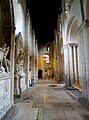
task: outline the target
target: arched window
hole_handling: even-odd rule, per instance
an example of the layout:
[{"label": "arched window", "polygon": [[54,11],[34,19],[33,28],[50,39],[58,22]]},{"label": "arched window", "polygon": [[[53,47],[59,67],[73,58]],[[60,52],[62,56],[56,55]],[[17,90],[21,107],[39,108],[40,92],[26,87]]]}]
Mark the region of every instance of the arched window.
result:
[{"label": "arched window", "polygon": [[50,59],[49,55],[45,54],[43,55],[44,59],[44,60],[46,64],[50,63]]},{"label": "arched window", "polygon": [[50,45],[47,45],[47,50],[49,53],[50,49]]}]

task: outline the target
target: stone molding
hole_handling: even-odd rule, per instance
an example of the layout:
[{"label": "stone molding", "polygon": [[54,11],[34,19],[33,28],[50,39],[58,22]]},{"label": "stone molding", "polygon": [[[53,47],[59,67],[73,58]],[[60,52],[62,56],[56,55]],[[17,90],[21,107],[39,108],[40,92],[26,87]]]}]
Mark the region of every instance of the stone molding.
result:
[{"label": "stone molding", "polygon": [[76,33],[77,34],[81,32],[85,29],[89,27],[89,20],[84,20],[83,22],[79,27]]},{"label": "stone molding", "polygon": [[64,49],[67,47],[78,46],[78,43],[68,43],[64,45],[63,48]]},{"label": "stone molding", "polygon": [[78,43],[68,43],[69,46],[78,46]]}]

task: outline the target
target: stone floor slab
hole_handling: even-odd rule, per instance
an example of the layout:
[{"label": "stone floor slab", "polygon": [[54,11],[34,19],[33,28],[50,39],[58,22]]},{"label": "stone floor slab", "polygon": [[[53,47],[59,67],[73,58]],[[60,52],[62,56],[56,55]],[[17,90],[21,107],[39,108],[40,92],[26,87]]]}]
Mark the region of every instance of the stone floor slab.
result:
[{"label": "stone floor slab", "polygon": [[[38,112],[38,106],[41,110],[41,119],[39,120],[89,120],[89,110],[83,105],[78,101],[69,95],[66,91],[63,86],[63,84],[58,84],[52,81],[38,81],[30,92],[30,90],[27,91],[22,98],[26,98],[23,102],[23,99],[17,101],[16,104],[15,104],[18,109],[18,114],[11,120],[36,120],[36,116]],[[32,108],[33,105],[34,107]],[[73,92],[74,94],[74,91]],[[34,102],[34,105],[33,104]]]}]

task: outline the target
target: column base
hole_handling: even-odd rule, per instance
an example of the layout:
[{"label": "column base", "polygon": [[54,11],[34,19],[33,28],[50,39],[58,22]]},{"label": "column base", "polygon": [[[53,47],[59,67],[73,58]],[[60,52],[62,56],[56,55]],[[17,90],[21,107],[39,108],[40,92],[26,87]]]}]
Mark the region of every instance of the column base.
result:
[{"label": "column base", "polygon": [[77,89],[71,86],[72,87],[64,86],[67,90],[77,90]]},{"label": "column base", "polygon": [[21,93],[20,91],[22,91],[20,89],[15,89],[14,98],[20,98],[21,94],[20,96]]},{"label": "column base", "polygon": [[5,120],[8,119],[9,120],[10,119],[11,120],[18,112],[17,108],[14,106],[12,106],[7,112],[1,120]]},{"label": "column base", "polygon": [[88,109],[89,107],[89,101],[86,99],[82,97],[79,97],[78,101],[85,105]]},{"label": "column base", "polygon": [[22,96],[20,95],[14,95],[14,98],[20,98]]}]

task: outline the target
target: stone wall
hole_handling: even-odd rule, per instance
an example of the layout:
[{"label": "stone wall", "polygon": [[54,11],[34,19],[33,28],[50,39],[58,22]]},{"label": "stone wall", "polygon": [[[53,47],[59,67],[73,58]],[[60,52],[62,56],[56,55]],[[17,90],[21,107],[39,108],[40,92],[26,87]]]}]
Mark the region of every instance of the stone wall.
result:
[{"label": "stone wall", "polygon": [[[69,87],[74,87],[82,91],[82,95],[85,99],[89,100],[88,94],[89,90],[88,80],[89,78],[88,62],[89,54],[88,55],[89,48],[88,44],[89,28],[89,20],[85,20],[89,18],[88,17],[89,6],[87,6],[88,0],[83,0],[83,3],[82,1],[72,0],[74,1],[70,0],[69,3],[67,0],[65,1],[66,2],[62,1],[62,14],[63,16],[61,17],[62,23],[62,33],[64,49],[64,54],[65,72],[66,86]],[[77,80],[77,85],[76,83]],[[66,10],[68,11],[65,11]]]},{"label": "stone wall", "polygon": [[5,47],[3,48],[4,47],[0,47],[0,120],[2,118],[11,107],[13,104],[11,92],[11,88],[12,84],[11,86],[12,80],[11,76],[10,71],[7,71],[10,66],[8,66],[8,62],[10,62],[6,57],[8,56],[6,55],[7,53],[6,54],[7,51]]}]

